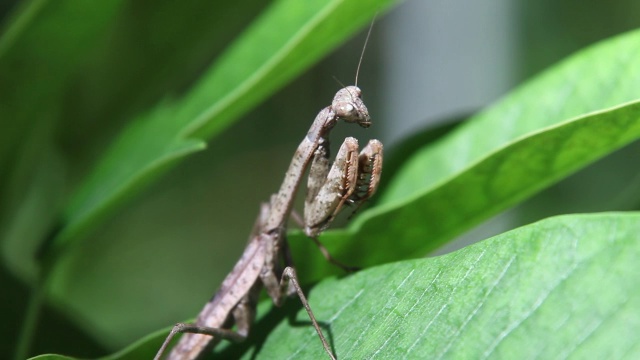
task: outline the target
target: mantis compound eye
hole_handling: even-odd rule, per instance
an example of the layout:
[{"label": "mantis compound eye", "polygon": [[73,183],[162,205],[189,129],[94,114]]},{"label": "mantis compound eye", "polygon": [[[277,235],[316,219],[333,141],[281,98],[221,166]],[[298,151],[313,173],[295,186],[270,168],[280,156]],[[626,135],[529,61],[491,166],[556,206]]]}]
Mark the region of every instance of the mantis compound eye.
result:
[{"label": "mantis compound eye", "polygon": [[353,118],[351,117],[357,116],[357,112],[355,108],[352,104],[345,104],[340,106],[337,112],[341,118]]}]

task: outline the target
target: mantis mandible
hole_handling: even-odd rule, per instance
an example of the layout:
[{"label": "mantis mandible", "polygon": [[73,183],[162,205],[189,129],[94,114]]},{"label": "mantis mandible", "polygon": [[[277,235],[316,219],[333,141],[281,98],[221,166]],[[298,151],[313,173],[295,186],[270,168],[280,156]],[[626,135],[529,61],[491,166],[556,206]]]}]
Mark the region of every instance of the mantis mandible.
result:
[{"label": "mantis mandible", "polygon": [[[246,338],[255,316],[255,311],[260,290],[264,287],[276,306],[281,306],[287,296],[297,293],[329,357],[336,359],[318,323],[302,290],[293,267],[287,266],[280,272],[281,264],[289,265],[286,240],[287,221],[291,215],[294,199],[305,172],[309,167],[308,190],[304,211],[304,232],[321,246],[315,238],[328,227],[345,203],[358,205],[373,195],[378,185],[382,167],[382,144],[377,140],[370,140],[359,154],[357,139],[349,137],[345,139],[332,166],[329,160],[329,133],[340,120],[367,128],[371,123],[368,111],[361,98],[361,90],[356,86],[347,86],[337,92],[331,105],[321,110],[308,132],[296,150],[279,191],[271,197],[270,202],[262,204],[247,246],[238,262],[224,280],[220,288],[198,315],[195,324],[178,323],[173,328],[155,357],[159,360],[176,333],[185,333],[169,354],[168,360],[195,359],[214,347],[221,339],[241,341]],[[322,247],[324,256],[333,261]],[[236,331],[230,328],[235,323]]]}]

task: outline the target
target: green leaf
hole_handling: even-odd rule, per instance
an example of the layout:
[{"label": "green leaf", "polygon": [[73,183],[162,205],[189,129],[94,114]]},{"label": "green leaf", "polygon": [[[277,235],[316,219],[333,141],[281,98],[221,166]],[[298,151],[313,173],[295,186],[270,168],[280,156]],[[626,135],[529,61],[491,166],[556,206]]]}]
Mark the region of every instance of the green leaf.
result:
[{"label": "green leaf", "polygon": [[[399,141],[396,145],[389,148],[385,148],[384,157],[384,174],[395,174],[419,151],[423,149],[430,144],[434,143],[460,125],[470,115],[465,115],[447,119],[437,126],[428,126],[420,130],[413,133]],[[379,186],[377,192],[381,194],[385,192],[387,187],[390,185],[389,181],[382,181]],[[374,206],[379,200],[378,195],[370,199]],[[382,179],[387,180],[387,175]]]},{"label": "green leaf", "polygon": [[[337,356],[344,359],[391,358],[632,358],[639,356],[640,300],[640,213],[604,213],[555,217],[517,229],[443,256],[400,262],[372,268],[343,279],[324,280],[310,292],[309,300],[317,319],[327,326]],[[283,320],[259,349],[258,358],[323,358],[323,348],[308,320],[306,312],[300,309],[293,324]]]},{"label": "green leaf", "polygon": [[[370,268],[343,279],[333,278],[324,280],[309,292],[309,302],[339,358],[533,358],[575,357],[580,358],[632,358],[640,353],[637,346],[640,320],[636,310],[640,305],[640,266],[636,260],[640,254],[640,213],[603,213],[598,214],[558,216],[522,227],[443,256],[399,262]],[[290,299],[284,314],[280,309],[273,320],[274,309],[269,299],[260,304],[258,318],[246,343],[235,345],[224,343],[216,352],[220,357],[238,357],[238,351],[246,353],[244,358],[323,358],[323,349],[306,313],[295,299]],[[125,349],[102,359],[121,360],[154,354],[169,329],[164,329],[148,336]]]},{"label": "green leaf", "polygon": [[640,29],[601,42],[581,51],[556,65],[516,89],[498,103],[475,116],[445,140],[415,156],[395,178],[389,190],[382,197],[382,201],[388,203],[403,203],[408,197],[418,196],[516,141],[591,113],[637,100],[640,87],[640,69],[635,65],[640,57]]},{"label": "green leaf", "polygon": [[179,91],[192,81],[221,49],[266,5],[258,0],[242,0],[238,3],[187,1],[133,2],[109,1],[96,4],[78,0],[39,1],[21,1],[8,19],[0,39],[0,102],[0,174],[0,245],[6,265],[22,279],[34,280],[37,250],[61,225],[61,211],[75,186],[79,184],[115,132],[121,129],[126,120],[148,108],[168,93]]},{"label": "green leaf", "polygon": [[373,14],[392,4],[392,0],[379,0],[374,3],[362,1],[296,1],[282,0],[273,4],[231,46],[183,98],[163,105],[133,121],[116,141],[75,195],[65,211],[64,226],[56,240],[58,246],[65,244],[93,226],[119,203],[186,155],[205,148],[202,139],[216,135],[238,117],[304,69],[369,21]]},{"label": "green leaf", "polygon": [[[637,139],[640,135],[640,104],[631,101],[640,95],[640,69],[636,64],[640,62],[640,30],[600,43],[571,57],[520,87],[495,105],[471,119],[434,145],[424,149],[414,156],[395,177],[376,208],[364,213],[347,230],[327,232],[322,239],[333,255],[340,259],[357,259],[355,265],[366,266],[424,255],[471,227],[600,158]],[[333,270],[320,256],[312,256],[297,265],[302,273],[314,280]],[[316,248],[298,233],[290,238],[296,254],[316,254]]]}]

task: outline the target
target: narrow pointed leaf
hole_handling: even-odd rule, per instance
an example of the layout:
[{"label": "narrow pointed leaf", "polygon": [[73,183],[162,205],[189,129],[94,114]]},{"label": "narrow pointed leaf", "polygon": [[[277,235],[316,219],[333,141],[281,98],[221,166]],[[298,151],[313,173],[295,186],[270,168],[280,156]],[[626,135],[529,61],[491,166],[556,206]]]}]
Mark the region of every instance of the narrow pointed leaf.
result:
[{"label": "narrow pointed leaf", "polygon": [[[394,178],[375,208],[365,213],[346,230],[327,232],[322,240],[338,259],[352,259],[353,265],[364,266],[421,256],[482,221],[640,137],[640,103],[634,102],[640,91],[640,30],[607,40],[580,52],[526,83],[492,107],[474,117],[447,136],[413,156]],[[299,264],[301,274],[317,280],[323,273],[334,271],[317,253],[316,248],[301,236],[291,236],[296,253],[304,253],[308,260]]]},{"label": "narrow pointed leaf", "polygon": [[66,209],[62,229],[56,240],[59,247],[74,238],[78,238],[119,203],[186,155],[205,148],[202,139],[212,137],[249,109],[364,25],[380,10],[392,4],[391,0],[379,0],[374,3],[354,0],[346,1],[307,1],[303,2],[283,0],[275,3],[262,14],[221,57],[183,98],[167,102],[134,120],[115,142],[72,199]]}]

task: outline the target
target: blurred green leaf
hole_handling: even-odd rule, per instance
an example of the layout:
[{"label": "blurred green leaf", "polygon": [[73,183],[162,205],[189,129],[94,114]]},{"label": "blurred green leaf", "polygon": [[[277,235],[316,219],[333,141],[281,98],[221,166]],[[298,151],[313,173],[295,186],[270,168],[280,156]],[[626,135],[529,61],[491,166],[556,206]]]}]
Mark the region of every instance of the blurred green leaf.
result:
[{"label": "blurred green leaf", "polygon": [[[640,42],[640,31],[635,31],[600,43],[571,57],[520,87],[497,104],[476,116],[433,145],[425,148],[413,157],[394,178],[376,207],[362,214],[348,229],[328,232],[321,238],[332,254],[340,259],[357,259],[355,265],[366,266],[424,255],[471,227],[590,163],[638,138],[640,134],[640,103],[632,102],[640,93]],[[315,279],[335,270],[318,256],[312,256],[297,265],[300,273]],[[317,250],[297,232],[291,242],[296,254],[315,254]]]},{"label": "blurred green leaf", "polygon": [[56,241],[59,246],[80,235],[127,197],[184,156],[204,148],[201,138],[213,136],[229,125],[231,121],[249,109],[362,26],[377,12],[392,4],[391,0],[380,0],[374,3],[361,1],[283,1],[275,3],[258,18],[206,73],[192,90],[181,99],[166,103],[131,123],[117,140],[73,198],[65,212],[64,226]]}]

